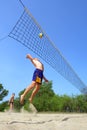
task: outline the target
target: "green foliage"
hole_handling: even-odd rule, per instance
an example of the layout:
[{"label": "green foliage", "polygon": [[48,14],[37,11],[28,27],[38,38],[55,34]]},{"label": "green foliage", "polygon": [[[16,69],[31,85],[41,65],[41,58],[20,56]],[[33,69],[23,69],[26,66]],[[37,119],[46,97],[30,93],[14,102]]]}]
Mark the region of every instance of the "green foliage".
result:
[{"label": "green foliage", "polygon": [[14,101],[14,109],[19,112],[22,106],[20,103],[19,98],[16,98]]},{"label": "green foliage", "polygon": [[0,101],[2,101],[4,97],[8,95],[8,90],[4,89],[1,83],[0,86]]},{"label": "green foliage", "polygon": [[[8,95],[8,90],[4,89],[5,88],[1,85],[3,84],[0,84],[0,101],[2,101],[4,97]],[[2,102],[0,105],[0,111],[4,111],[8,106],[7,100],[6,102]]]},{"label": "green foliage", "polygon": [[59,100],[60,102],[59,97],[58,95],[54,95],[51,99],[50,104],[50,111],[56,111],[54,112],[59,111]]},{"label": "green foliage", "polygon": [[[55,112],[87,112],[87,95],[85,95],[71,96],[71,97],[66,95],[62,95],[60,96],[55,94],[52,88],[52,82],[47,83],[43,82],[39,91],[36,95],[33,101],[34,106],[35,106],[39,113],[40,112],[44,112],[48,111]],[[29,109],[29,100],[28,100],[32,92],[32,91],[25,97],[24,107],[27,111],[31,111]],[[21,91],[19,95],[21,95],[24,91],[25,90]],[[18,108],[18,105],[17,106]],[[20,107],[19,108],[20,110]]]},{"label": "green foliage", "polygon": [[[52,87],[52,82],[47,83],[43,82],[39,91],[34,98],[33,103],[36,108],[38,111],[39,112],[47,112],[45,111],[52,112],[87,112],[87,95],[68,96],[66,95],[56,95],[53,90]],[[29,98],[32,92],[31,90],[27,95],[26,94],[25,100],[23,105],[25,110],[30,111],[29,108]],[[16,111],[20,111],[20,110],[22,106],[19,101],[19,97],[18,96],[14,101],[14,106]],[[0,104],[0,111],[3,111],[8,108],[8,106],[7,102],[4,102]],[[4,88],[3,90],[2,84],[0,87],[0,93],[1,95],[3,94],[4,96],[0,96],[2,97],[0,99],[3,99],[3,97],[6,95],[6,89],[4,94],[3,93]],[[25,90],[26,89],[22,90],[19,94],[19,96],[25,91]]]},{"label": "green foliage", "polygon": [[4,112],[4,110],[8,108],[8,102],[6,101],[7,102],[2,102],[0,105],[0,111]]},{"label": "green foliage", "polygon": [[39,112],[40,111],[50,111],[51,101],[52,98],[55,94],[53,90],[52,89],[52,82],[46,83],[44,82],[41,87],[39,91],[35,97],[33,103]]}]

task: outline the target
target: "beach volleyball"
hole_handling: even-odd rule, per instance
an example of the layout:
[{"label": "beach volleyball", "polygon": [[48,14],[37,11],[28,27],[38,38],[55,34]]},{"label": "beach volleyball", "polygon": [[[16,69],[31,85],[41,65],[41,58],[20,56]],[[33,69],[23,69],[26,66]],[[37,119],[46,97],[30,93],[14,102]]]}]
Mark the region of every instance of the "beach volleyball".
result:
[{"label": "beach volleyball", "polygon": [[42,38],[43,37],[43,33],[39,33],[39,38]]}]

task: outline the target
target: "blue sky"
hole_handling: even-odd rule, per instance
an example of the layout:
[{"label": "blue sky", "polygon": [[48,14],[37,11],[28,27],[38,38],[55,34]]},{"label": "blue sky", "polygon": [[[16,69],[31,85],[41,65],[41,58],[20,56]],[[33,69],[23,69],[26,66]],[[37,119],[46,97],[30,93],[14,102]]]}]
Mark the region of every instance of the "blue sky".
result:
[{"label": "blue sky", "polygon": [[[87,56],[87,1],[85,0],[42,0],[44,1],[38,0],[22,0],[25,6],[29,9],[31,13],[42,28],[60,51],[65,58],[69,63],[84,83],[87,84],[87,80],[86,76],[87,72],[87,64],[86,60]],[[3,100],[5,100],[9,99],[12,93],[15,92],[17,98],[19,92],[25,88],[31,83],[32,75],[34,68],[34,66],[25,58],[27,53],[30,53],[32,56],[37,57],[34,53],[16,41],[8,37],[8,35],[17,21],[21,15],[23,11],[23,8],[19,1],[20,0],[1,0],[0,2],[0,81],[7,90],[9,90],[9,95]],[[74,86],[66,80],[46,63],[41,59],[40,59],[44,64],[45,68],[45,72],[44,73],[47,78],[53,82],[53,90],[54,90],[56,94],[60,94],[75,95],[80,94],[80,91]],[[5,40],[1,40],[3,38]]]}]

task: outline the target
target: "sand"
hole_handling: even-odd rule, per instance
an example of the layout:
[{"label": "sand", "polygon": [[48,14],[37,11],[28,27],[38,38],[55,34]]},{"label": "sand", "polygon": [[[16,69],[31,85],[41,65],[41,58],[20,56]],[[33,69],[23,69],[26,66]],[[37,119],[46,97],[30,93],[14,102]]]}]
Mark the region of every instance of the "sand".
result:
[{"label": "sand", "polygon": [[60,113],[62,114],[53,113],[49,114],[45,113],[19,113],[11,112],[13,113],[7,112],[2,112],[4,113],[0,113],[0,130],[87,130],[87,114],[66,114]]}]

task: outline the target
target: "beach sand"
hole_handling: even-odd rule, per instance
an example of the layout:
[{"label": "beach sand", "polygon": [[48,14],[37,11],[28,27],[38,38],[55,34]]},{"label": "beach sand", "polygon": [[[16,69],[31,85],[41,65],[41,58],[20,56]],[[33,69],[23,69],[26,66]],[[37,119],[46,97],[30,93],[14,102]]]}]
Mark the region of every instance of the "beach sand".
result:
[{"label": "beach sand", "polygon": [[2,113],[1,111],[0,116],[0,130],[87,130],[87,114],[66,114],[60,113],[62,114],[53,113],[49,114],[45,113],[18,113],[14,112],[12,113],[8,112],[4,112]]}]

